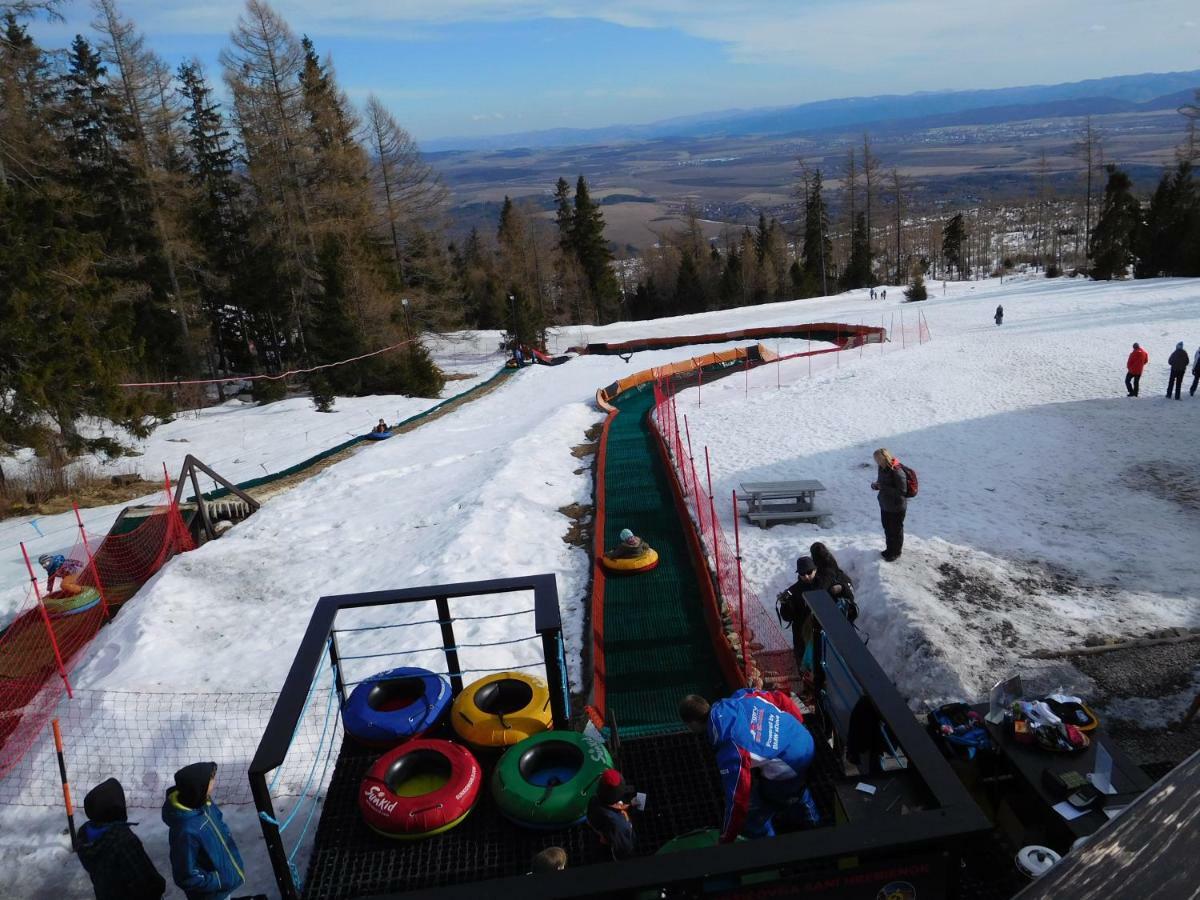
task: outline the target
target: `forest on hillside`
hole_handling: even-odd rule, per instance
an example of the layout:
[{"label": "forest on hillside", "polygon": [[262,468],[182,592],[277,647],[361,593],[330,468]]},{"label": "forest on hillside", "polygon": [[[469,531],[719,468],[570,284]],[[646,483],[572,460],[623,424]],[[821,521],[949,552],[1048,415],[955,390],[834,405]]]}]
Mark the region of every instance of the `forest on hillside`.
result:
[{"label": "forest on hillside", "polygon": [[[1146,203],[1121,169],[1104,161],[1103,138],[1088,125],[1079,140],[1080,181],[1072,196],[1042,178],[1027,204],[922,210],[913,185],[896,166],[886,167],[866,134],[834,172],[797,163],[795,215],[707,237],[695,209],[638,257],[615,259],[601,208],[582,175],[546,186],[550,211],[505,198],[495,226],[451,239],[445,187],[407,130],[375,95],[355,106],[339,84],[333,62],[310,36],[297,34],[265,0],[246,0],[213,73],[194,59],[171,68],[114,0],[94,0],[91,36],[77,35],[67,47],[39,47],[31,23],[58,14],[58,0],[0,3],[0,444],[78,451],[96,444],[80,434],[79,421],[94,415],[142,432],[172,412],[170,392],[144,392],[125,385],[281,373],[358,359],[298,379],[323,404],[338,394],[403,393],[434,397],[444,382],[420,341],[427,332],[472,328],[505,330],[511,342],[540,346],[548,326],[656,317],[825,294],[922,277],[964,278],[1027,263],[1053,274],[1075,270],[1099,277],[1200,275],[1200,201],[1191,167],[1198,157],[1194,107],[1176,160]],[[277,399],[286,389],[283,379],[253,381],[257,400]]]}]

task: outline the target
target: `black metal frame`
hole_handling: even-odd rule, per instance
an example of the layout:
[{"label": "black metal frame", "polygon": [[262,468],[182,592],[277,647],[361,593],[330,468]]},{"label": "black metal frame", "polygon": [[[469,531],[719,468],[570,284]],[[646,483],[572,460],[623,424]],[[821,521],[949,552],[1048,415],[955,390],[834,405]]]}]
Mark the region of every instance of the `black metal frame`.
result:
[{"label": "black metal frame", "polygon": [[249,782],[280,895],[287,900],[295,900],[301,895],[293,880],[268,787],[267,775],[283,764],[313,681],[328,647],[341,702],[345,704],[346,692],[339,665],[340,657],[334,627],[336,617],[342,610],[435,600],[453,695],[457,695],[463,687],[449,608],[450,599],[526,591],[533,591],[535,630],[541,637],[554,726],[557,730],[569,727],[569,695],[556,580],[552,574],[544,574],[524,577],[331,596],[319,599],[248,771]]},{"label": "black metal frame", "polygon": [[[847,620],[826,591],[805,593],[804,598],[819,628],[823,630],[906,753],[909,769],[925,782],[932,808],[868,822],[780,835],[775,838],[582,867],[561,872],[529,875],[422,890],[421,896],[430,900],[466,900],[485,896],[522,896],[522,900],[623,895],[649,887],[701,888],[706,879],[775,870],[805,872],[821,866],[836,874],[840,861],[863,862],[938,857],[945,862],[951,880],[958,865],[954,854],[965,839],[990,830],[988,821]],[[783,896],[776,885],[763,885],[765,896]],[[380,894],[376,900],[404,897],[412,894]],[[740,895],[752,896],[751,888],[742,888]]]}]

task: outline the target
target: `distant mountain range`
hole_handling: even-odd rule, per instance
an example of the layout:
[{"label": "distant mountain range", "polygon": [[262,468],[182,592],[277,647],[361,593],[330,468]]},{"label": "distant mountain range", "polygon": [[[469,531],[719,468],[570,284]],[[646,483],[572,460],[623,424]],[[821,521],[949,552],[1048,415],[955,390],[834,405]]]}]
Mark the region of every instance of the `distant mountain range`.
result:
[{"label": "distant mountain range", "polygon": [[1172,109],[1192,101],[1200,84],[1200,70],[1183,72],[1135,74],[1052,85],[1040,85],[984,90],[932,92],[825,100],[793,106],[728,110],[674,118],[641,125],[616,125],[586,129],[562,128],[485,137],[436,139],[423,142],[425,152],[499,150],[517,148],[537,149],[675,138],[800,135],[808,132],[869,128],[874,131],[898,127],[910,129],[956,125],[992,124],[1030,119]]}]

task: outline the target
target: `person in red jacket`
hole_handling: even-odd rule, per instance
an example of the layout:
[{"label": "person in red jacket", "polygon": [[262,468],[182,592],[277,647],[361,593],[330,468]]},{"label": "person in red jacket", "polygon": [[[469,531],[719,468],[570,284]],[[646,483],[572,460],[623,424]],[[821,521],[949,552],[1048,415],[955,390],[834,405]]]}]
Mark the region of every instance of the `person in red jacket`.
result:
[{"label": "person in red jacket", "polygon": [[1127,360],[1127,374],[1125,380],[1125,384],[1129,397],[1138,397],[1140,378],[1149,359],[1148,353],[1135,342]]}]

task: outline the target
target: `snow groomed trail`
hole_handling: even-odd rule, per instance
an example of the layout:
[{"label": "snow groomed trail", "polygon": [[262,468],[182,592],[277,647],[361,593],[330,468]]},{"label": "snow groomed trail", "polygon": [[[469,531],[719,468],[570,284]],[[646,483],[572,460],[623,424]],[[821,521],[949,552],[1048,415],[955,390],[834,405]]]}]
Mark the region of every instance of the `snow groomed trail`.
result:
[{"label": "snow groomed trail", "polygon": [[620,734],[631,736],[678,729],[677,704],[682,695],[694,693],[715,698],[726,688],[700,605],[700,589],[673,498],[669,478],[657,450],[647,417],[654,404],[654,392],[646,387],[625,392],[613,402],[618,412],[611,417],[606,430],[602,480],[604,514],[603,547],[617,546],[621,529],[629,526],[659,552],[660,563],[654,570],[634,575],[604,575],[602,621],[592,626],[598,632],[600,649],[596,661],[597,683],[603,688],[603,704],[614,714]]}]

